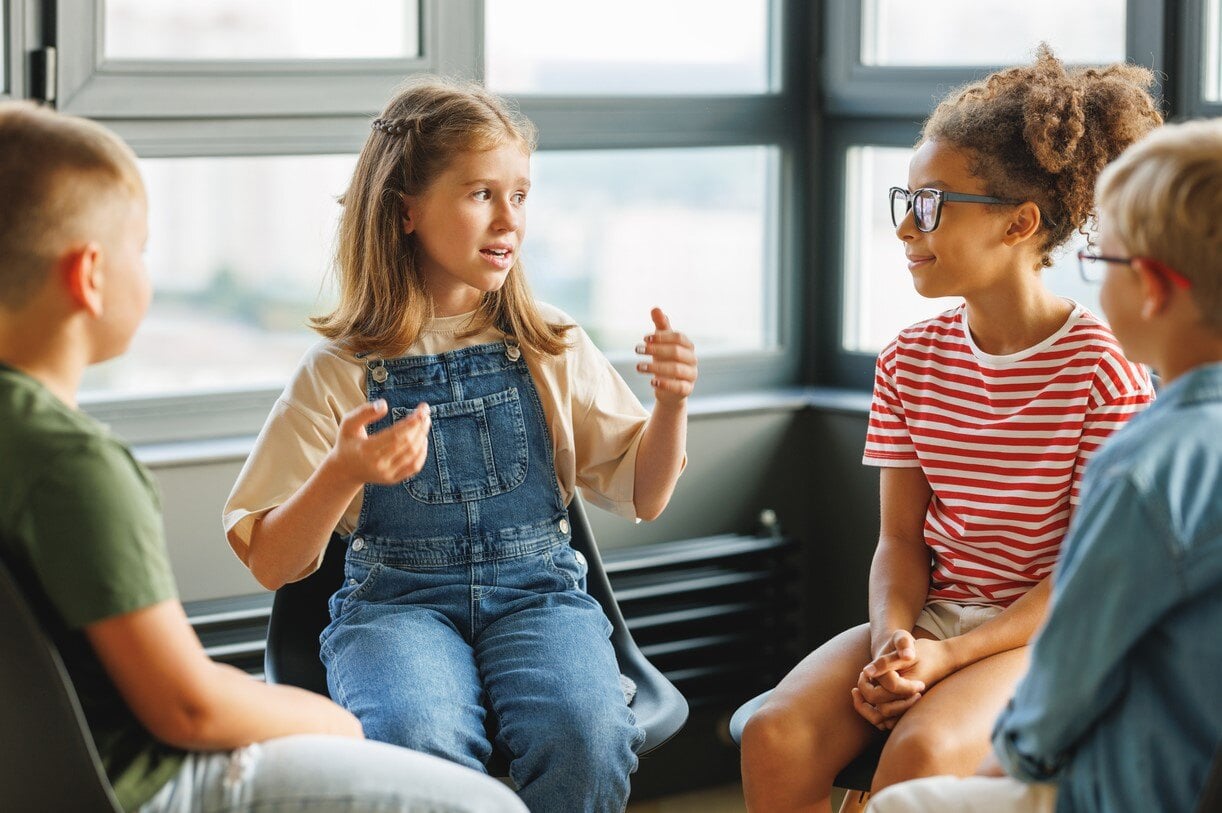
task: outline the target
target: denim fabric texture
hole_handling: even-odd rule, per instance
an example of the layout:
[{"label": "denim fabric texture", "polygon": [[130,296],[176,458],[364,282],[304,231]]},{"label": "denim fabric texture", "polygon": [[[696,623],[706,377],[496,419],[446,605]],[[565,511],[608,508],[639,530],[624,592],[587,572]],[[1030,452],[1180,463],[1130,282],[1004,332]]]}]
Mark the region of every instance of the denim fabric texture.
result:
[{"label": "denim fabric texture", "polygon": [[571,547],[567,513],[556,478],[551,443],[540,401],[526,364],[516,349],[498,341],[436,355],[366,360],[368,399],[385,398],[391,410],[372,432],[408,416],[420,402],[430,403],[432,418],[427,458],[421,473],[396,486],[366,485],[359,524],[348,540],[344,582],[330,600],[332,622],[320,636],[331,695],[361,720],[367,736],[483,770],[492,748],[486,732],[488,709],[494,715],[497,743],[509,759],[510,775],[527,807],[537,813],[624,810],[637,761],[634,751],[645,738],[624,698],[606,616],[584,589],[585,565]]},{"label": "denim fabric texture", "polygon": [[1033,645],[1031,665],[994,730],[994,747],[1010,775],[1029,781],[1056,781],[1058,813],[1104,813],[1112,811],[1194,810],[1222,731],[1222,697],[1217,676],[1222,673],[1222,573],[1222,362],[1198,367],[1171,382],[1153,405],[1112,436],[1086,468],[1081,500],[1055,569],[1050,614]]}]

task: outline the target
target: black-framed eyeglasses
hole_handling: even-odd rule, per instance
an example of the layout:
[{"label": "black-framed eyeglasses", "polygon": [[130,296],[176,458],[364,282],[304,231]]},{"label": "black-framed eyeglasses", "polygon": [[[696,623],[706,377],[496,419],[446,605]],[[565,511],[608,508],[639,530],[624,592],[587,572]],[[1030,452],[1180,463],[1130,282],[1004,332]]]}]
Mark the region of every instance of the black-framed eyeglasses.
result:
[{"label": "black-framed eyeglasses", "polygon": [[1114,263],[1132,267],[1134,260],[1142,260],[1155,273],[1163,277],[1176,286],[1186,290],[1192,288],[1192,281],[1162,262],[1149,257],[1138,256],[1124,257],[1094,254],[1082,248],[1077,253],[1080,273],[1083,280],[1092,283],[1101,282],[1105,276],[1107,263]]},{"label": "black-framed eyeglasses", "polygon": [[910,209],[913,213],[916,228],[923,233],[932,232],[939,226],[943,202],[966,202],[990,204],[1016,205],[1022,202],[988,196],[953,192],[930,188],[922,188],[911,191],[898,187],[892,187],[889,191],[890,212],[893,224],[897,229]]}]

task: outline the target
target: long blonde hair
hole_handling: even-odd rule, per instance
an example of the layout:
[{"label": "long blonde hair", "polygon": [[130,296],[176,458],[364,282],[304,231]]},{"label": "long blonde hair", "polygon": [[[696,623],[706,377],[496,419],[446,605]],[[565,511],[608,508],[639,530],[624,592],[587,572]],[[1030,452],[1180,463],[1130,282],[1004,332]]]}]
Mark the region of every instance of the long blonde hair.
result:
[{"label": "long blonde hair", "polygon": [[[342,343],[352,352],[388,356],[401,354],[416,341],[433,312],[418,262],[416,237],[401,230],[403,196],[422,194],[459,152],[494,149],[506,144],[519,144],[528,154],[536,147],[536,129],[530,121],[479,85],[458,83],[427,76],[403,84],[376,120],[359,156],[352,180],[343,196],[335,261],[340,287],[340,302],[330,314],[310,319],[314,329],[326,338]],[[527,286],[520,260],[516,258],[501,289],[483,295],[468,336],[494,326],[515,337],[525,353],[556,356],[566,348],[565,335],[572,325],[552,324],[543,319]]]}]

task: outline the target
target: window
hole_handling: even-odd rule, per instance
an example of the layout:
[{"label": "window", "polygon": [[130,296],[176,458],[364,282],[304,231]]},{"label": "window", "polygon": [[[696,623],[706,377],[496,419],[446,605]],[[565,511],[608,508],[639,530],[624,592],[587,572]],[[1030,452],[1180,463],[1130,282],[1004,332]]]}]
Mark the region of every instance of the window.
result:
[{"label": "window", "polygon": [[1222,0],[1208,0],[1204,11],[1205,15],[1204,23],[1201,27],[1201,37],[1203,45],[1203,57],[1201,67],[1204,78],[1204,97],[1206,101],[1218,103],[1222,102]]},{"label": "window", "polygon": [[145,260],[155,287],[153,306],[125,355],[89,369],[81,389],[86,396],[114,398],[175,394],[184,395],[245,388],[281,388],[307,348],[319,337],[307,328],[307,317],[325,312],[335,300],[328,273],[340,208],[336,200],[345,188],[355,163],[354,155],[144,159],[140,166],[149,196],[150,231]]},{"label": "window", "polygon": [[1125,58],[1125,0],[1081,0],[1069,4],[1061,0],[1033,0],[1025,4],[1020,14],[1008,0],[942,0],[936,4],[916,4],[903,0],[863,0],[860,64],[878,66],[983,66],[1023,62],[1030,57],[1034,45],[1047,40],[1061,59],[1078,64],[1109,63]]},{"label": "window", "polygon": [[398,0],[348,0],[343,5],[321,0],[265,0],[255,4],[240,0],[211,0],[207,3],[176,4],[153,0],[105,0],[103,58],[125,60],[292,60],[401,58],[419,56],[418,6]]},{"label": "window", "polygon": [[703,359],[726,353],[761,351],[777,343],[770,314],[776,264],[768,249],[775,244],[772,199],[777,185],[778,157],[775,147],[732,147],[700,149],[542,152],[535,159],[524,254],[528,278],[536,296],[565,309],[608,354],[625,356],[650,328],[649,311],[655,305],[663,307],[699,347]]},{"label": "window", "polygon": [[58,6],[48,38],[58,47],[58,108],[103,121],[135,147],[150,192],[150,240],[146,258],[155,287],[154,305],[126,355],[87,372],[82,399],[88,410],[135,443],[253,433],[303,353],[317,338],[306,319],[330,309],[336,296],[331,267],[338,204],[370,121],[405,75],[423,72],[480,78],[515,102],[541,128],[523,259],[536,295],[574,315],[647,399],[648,386],[631,374],[632,348],[649,328],[649,308],[660,304],[701,346],[702,393],[796,382],[798,373],[800,187],[795,181],[804,147],[799,48],[782,48],[782,38],[800,44],[811,12],[785,0],[650,4],[635,0],[613,8],[537,0],[361,0],[342,4],[311,0],[169,4],[152,0],[45,0]]},{"label": "window", "polygon": [[762,93],[773,89],[769,48],[769,3],[765,0],[625,0],[612,4],[575,3],[568,0],[486,0],[487,53],[486,78],[490,89],[513,94],[668,94],[672,95]]},{"label": "window", "polygon": [[1129,53],[1137,62],[1150,66],[1161,62],[1163,20],[1154,4],[1117,0],[1086,0],[1069,4],[1056,0],[1033,0],[1019,13],[1003,0],[941,0],[937,3],[914,4],[900,0],[864,0],[858,3],[828,3],[826,10],[826,69],[821,76],[829,111],[874,117],[897,115],[921,117],[952,87],[970,81],[989,69],[1028,60],[1041,42],[1048,42],[1061,58],[1071,63],[1088,64],[1121,60]]}]

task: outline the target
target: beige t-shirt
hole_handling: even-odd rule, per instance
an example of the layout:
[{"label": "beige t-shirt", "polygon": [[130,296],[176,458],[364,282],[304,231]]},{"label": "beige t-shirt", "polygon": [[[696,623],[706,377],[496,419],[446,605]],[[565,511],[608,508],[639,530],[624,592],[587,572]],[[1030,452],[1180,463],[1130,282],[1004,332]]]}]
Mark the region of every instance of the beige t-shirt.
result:
[{"label": "beige t-shirt", "polygon": [[[636,453],[649,415],[631,390],[582,329],[576,326],[566,336],[570,349],[558,356],[528,362],[552,438],[556,475],[566,505],[578,486],[588,501],[619,516],[636,518],[633,500]],[[364,362],[329,341],[320,342],[310,349],[269,415],[225,505],[223,520],[227,538],[239,558],[246,562],[252,526],[262,515],[286,501],[316,470],[335,443],[343,415],[367,400]],[[500,340],[505,335],[495,327],[464,339],[457,336],[469,325],[471,314],[433,319],[405,355],[430,355]],[[364,494],[360,492],[346,510],[336,530],[342,534],[350,533],[357,524]],[[574,321],[560,310],[540,303],[541,316],[550,323],[570,324]],[[301,577],[318,568],[321,555]]]}]

